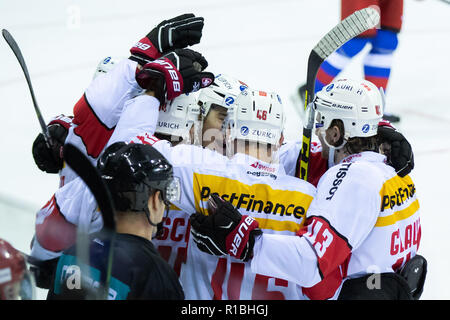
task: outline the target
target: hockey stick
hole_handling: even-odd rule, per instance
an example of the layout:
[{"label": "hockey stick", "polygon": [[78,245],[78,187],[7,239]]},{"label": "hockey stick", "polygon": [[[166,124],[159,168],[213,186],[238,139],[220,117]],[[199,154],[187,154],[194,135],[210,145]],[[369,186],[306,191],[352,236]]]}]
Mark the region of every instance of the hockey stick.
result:
[{"label": "hockey stick", "polygon": [[[345,43],[354,37],[374,27],[379,23],[380,15],[374,8],[369,7],[355,12],[343,20],[324,36],[313,49],[310,54],[308,59],[307,76],[305,103],[304,107],[306,111],[312,100],[313,102],[316,77],[320,67],[324,60],[332,53]],[[296,176],[307,181],[309,172],[309,161],[311,142],[312,131],[315,117],[313,108],[310,107],[306,122],[303,129],[302,149],[297,163],[296,172]]]},{"label": "hockey stick", "polygon": [[15,55],[22,69],[27,82],[32,99],[35,111],[46,143],[49,150],[53,144],[51,138],[49,134],[48,129],[37,103],[32,85],[27,66],[24,59],[20,49],[16,42],[10,33],[6,29],[2,29],[2,34],[4,38],[8,44]]},{"label": "hockey stick", "polygon": [[[113,256],[113,248],[115,237],[115,231],[114,208],[111,195],[109,191],[96,168],[91,163],[89,159],[79,150],[73,145],[69,143],[64,146],[63,155],[66,162],[71,168],[86,184],[96,199],[98,206],[102,215],[104,226],[106,233],[111,235],[109,242],[109,247],[105,246],[108,251],[108,258],[106,266],[106,272],[101,274],[100,289],[102,299],[107,299],[108,295],[111,276]],[[84,248],[89,248],[89,244],[86,242],[87,234],[82,234],[77,238],[77,242],[80,240],[81,249],[80,254],[82,261],[88,261],[87,257],[90,251]]]}]

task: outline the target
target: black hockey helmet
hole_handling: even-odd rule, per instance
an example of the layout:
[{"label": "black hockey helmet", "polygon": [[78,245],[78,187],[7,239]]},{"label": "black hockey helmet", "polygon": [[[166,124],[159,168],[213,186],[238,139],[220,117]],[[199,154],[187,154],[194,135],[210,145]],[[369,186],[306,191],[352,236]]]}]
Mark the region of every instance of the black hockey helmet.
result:
[{"label": "black hockey helmet", "polygon": [[180,193],[179,180],[173,177],[173,170],[172,166],[163,155],[150,145],[120,142],[116,142],[107,148],[98,161],[97,167],[111,192],[116,209],[120,211],[142,211],[147,212],[148,198],[152,191],[157,190],[161,191],[162,199],[167,206],[171,202],[179,199]]}]

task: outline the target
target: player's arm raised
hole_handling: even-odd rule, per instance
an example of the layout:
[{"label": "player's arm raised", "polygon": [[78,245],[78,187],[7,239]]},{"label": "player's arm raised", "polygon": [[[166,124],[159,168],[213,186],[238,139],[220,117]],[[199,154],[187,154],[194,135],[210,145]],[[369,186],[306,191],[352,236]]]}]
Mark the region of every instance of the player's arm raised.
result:
[{"label": "player's arm raised", "polygon": [[131,48],[131,57],[120,62],[109,72],[105,76],[94,79],[74,108],[74,122],[77,126],[75,133],[83,142],[89,155],[94,158],[98,156],[111,135],[121,115],[125,102],[135,97],[145,89],[138,84],[136,77],[142,65],[160,58],[171,51],[200,42],[203,25],[203,18],[195,17],[191,14],[187,14],[162,22],[150,31],[148,35]]}]

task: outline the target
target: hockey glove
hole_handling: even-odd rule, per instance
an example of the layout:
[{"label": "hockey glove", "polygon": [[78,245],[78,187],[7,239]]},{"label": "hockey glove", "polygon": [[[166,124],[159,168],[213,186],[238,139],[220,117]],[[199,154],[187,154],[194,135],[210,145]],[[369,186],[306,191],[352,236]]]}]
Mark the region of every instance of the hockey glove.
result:
[{"label": "hockey glove", "polygon": [[201,17],[195,17],[194,14],[184,14],[171,19],[163,21],[159,24],[134,46],[130,49],[131,55],[130,59],[135,61],[142,65],[159,58],[164,54],[175,49],[183,48],[199,43],[202,35],[202,31],[204,24],[204,19]]},{"label": "hockey glove", "polygon": [[63,147],[65,140],[67,136],[69,125],[61,122],[61,121],[51,122],[48,126],[48,131],[51,138],[53,142],[51,149],[48,148],[44,137],[42,133],[38,134],[33,144],[32,148],[32,152],[34,160],[36,164],[40,170],[49,173],[58,173],[62,169],[63,165],[62,147]]},{"label": "hockey glove", "polygon": [[262,232],[258,227],[258,222],[250,216],[242,216],[237,209],[235,209],[231,204],[213,193],[208,202],[209,206],[208,213],[208,217],[198,212],[190,217],[191,228],[191,232],[194,241],[200,250],[213,255],[220,256],[228,254],[245,262],[249,260],[253,254],[253,249],[256,238],[260,236]]},{"label": "hockey glove", "polygon": [[188,93],[197,91],[202,88],[209,86],[214,81],[214,74],[202,71],[208,66],[206,59],[198,52],[188,49],[178,49],[160,58],[146,64],[136,75],[136,81],[143,89],[150,90],[155,92],[155,97],[160,101],[161,105],[166,103],[166,100],[170,100],[184,93]]},{"label": "hockey glove", "polygon": [[414,167],[414,157],[411,145],[401,133],[397,131],[394,127],[388,125],[378,126],[378,141],[379,145],[383,144],[387,144],[387,149],[385,153],[387,157],[388,164],[392,166],[400,177],[403,177],[410,173]]}]

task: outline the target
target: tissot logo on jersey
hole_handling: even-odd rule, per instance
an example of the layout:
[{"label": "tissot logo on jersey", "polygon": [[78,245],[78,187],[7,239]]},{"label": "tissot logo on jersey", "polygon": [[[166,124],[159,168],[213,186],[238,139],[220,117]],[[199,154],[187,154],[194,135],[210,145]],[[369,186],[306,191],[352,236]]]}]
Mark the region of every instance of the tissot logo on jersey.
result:
[{"label": "tissot logo on jersey", "polygon": [[352,163],[343,163],[336,174],[336,179],[332,182],[333,187],[331,187],[329,191],[329,196],[325,199],[327,200],[331,200],[333,197],[338,188],[338,186],[342,183],[343,179],[347,174],[347,172]]}]

